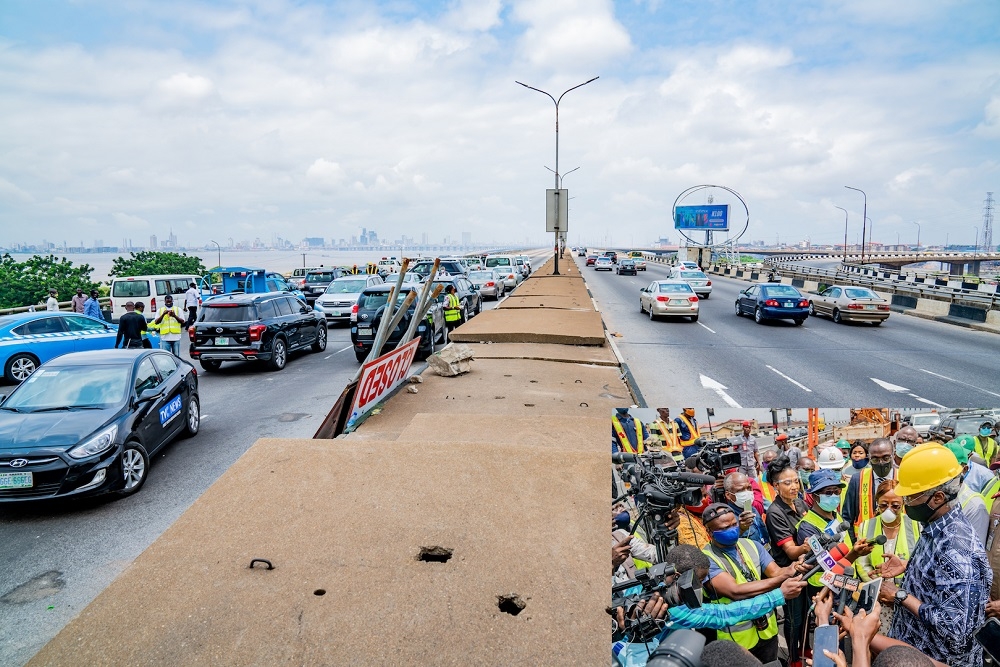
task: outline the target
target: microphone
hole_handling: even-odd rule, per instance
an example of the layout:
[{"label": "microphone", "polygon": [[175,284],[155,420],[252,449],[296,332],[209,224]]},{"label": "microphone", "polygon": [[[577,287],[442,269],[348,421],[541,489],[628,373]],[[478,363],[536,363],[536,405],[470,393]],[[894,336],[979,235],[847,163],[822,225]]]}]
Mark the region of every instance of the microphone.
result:
[{"label": "microphone", "polygon": [[684,465],[689,469],[695,469],[699,462],[700,458],[698,454],[687,457],[684,461]]},{"label": "microphone", "polygon": [[717,481],[714,476],[695,473],[678,472],[676,473],[666,473],[667,479],[675,480],[693,485],[701,486],[709,484],[713,484]]},{"label": "microphone", "polygon": [[[828,551],[829,555],[838,561],[846,556],[850,552],[850,548],[844,543],[840,543]],[[805,580],[824,570],[822,564],[818,564],[803,576]],[[888,539],[883,535],[879,535],[873,541],[875,544],[884,545]],[[810,558],[805,561],[806,563],[818,561],[819,554],[813,554]],[[843,574],[843,568],[840,567],[840,572],[836,573]]]}]

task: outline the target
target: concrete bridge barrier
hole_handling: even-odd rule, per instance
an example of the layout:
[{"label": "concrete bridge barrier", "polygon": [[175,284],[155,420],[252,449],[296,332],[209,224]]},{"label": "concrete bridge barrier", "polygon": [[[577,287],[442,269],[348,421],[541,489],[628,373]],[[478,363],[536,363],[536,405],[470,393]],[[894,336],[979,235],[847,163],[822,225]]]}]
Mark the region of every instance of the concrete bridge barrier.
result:
[{"label": "concrete bridge barrier", "polygon": [[951,304],[947,301],[943,301],[927,298],[918,298],[915,310],[919,313],[922,313],[933,316],[944,316],[948,315]]}]

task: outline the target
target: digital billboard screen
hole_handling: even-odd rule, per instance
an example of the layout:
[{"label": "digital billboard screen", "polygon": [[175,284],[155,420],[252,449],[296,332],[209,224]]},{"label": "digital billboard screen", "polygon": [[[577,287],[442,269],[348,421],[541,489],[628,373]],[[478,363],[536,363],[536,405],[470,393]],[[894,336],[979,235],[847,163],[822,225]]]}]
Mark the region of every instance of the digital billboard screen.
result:
[{"label": "digital billboard screen", "polygon": [[701,206],[679,206],[675,208],[675,229],[692,230],[729,230],[728,217],[729,205],[703,205]]}]

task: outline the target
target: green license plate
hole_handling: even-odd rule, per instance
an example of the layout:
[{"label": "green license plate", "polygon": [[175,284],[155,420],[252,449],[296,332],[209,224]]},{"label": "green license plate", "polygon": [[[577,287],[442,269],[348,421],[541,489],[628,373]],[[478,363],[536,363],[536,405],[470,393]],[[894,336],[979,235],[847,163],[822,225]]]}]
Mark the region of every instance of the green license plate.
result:
[{"label": "green license plate", "polygon": [[217,345],[221,345],[225,346],[230,344],[230,339],[226,337],[219,337],[215,339],[215,344]]},{"label": "green license plate", "polygon": [[30,472],[19,472],[15,473],[0,473],[0,490],[11,489],[31,488],[33,485],[33,474]]}]

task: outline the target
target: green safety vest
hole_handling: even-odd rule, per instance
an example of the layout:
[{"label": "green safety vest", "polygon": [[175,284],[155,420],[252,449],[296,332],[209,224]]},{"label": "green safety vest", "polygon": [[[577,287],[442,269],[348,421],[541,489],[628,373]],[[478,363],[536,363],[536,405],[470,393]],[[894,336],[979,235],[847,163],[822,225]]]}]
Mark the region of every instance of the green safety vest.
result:
[{"label": "green safety vest", "polygon": [[[160,335],[168,334],[175,334],[180,335],[182,331],[180,322],[172,318],[164,317],[159,324],[154,326],[152,323],[146,326],[158,329]],[[171,311],[180,316],[179,308],[176,306],[169,308],[164,306],[158,310],[157,319],[166,312]]]},{"label": "green safety vest", "polygon": [[[719,640],[731,640],[750,651],[761,641],[766,641],[778,635],[778,629],[775,612],[767,613],[767,625],[765,629],[758,630],[751,619],[728,627],[726,630],[719,630],[717,636]],[[701,550],[724,571],[730,574],[738,584],[749,583],[741,568],[728,554],[718,552],[711,544]],[[753,542],[741,537],[737,543],[736,548],[743,561],[749,569],[754,581],[761,580],[762,576],[759,554]],[[727,604],[733,601],[723,596],[713,600],[705,600],[709,603]]]},{"label": "green safety vest", "polygon": [[981,493],[981,494],[984,499],[988,513],[992,513],[992,508],[994,501],[993,496],[1000,492],[1000,477],[994,477],[986,486]]},{"label": "green safety vest", "polygon": [[[897,536],[893,551],[901,560],[909,560],[920,534],[920,528],[919,523],[903,515]],[[882,519],[880,515],[862,523],[858,531],[860,535],[870,543],[879,535],[885,535]],[[867,559],[875,570],[885,562],[884,546],[876,543]],[[858,578],[867,581],[871,580],[862,567],[856,567]],[[903,577],[896,577],[897,583],[900,583]]]},{"label": "green safety vest", "polygon": [[997,443],[995,439],[988,436],[984,438],[978,435],[974,436],[976,442],[975,451],[985,462],[987,467],[989,467],[997,453]]},{"label": "green safety vest", "polygon": [[[830,522],[822,518],[811,509],[796,524],[796,532],[804,521],[818,528],[822,534]],[[821,579],[823,571],[817,573],[808,579],[808,584],[816,588],[823,586]],[[849,534],[845,534],[844,541],[849,548],[854,546]],[[840,523],[844,521],[842,517],[839,513],[835,513],[833,521]]]},{"label": "green safety vest", "polygon": [[461,318],[461,306],[460,301],[456,295],[449,293],[446,298],[445,309],[444,313],[446,322],[450,322],[459,321]]}]

